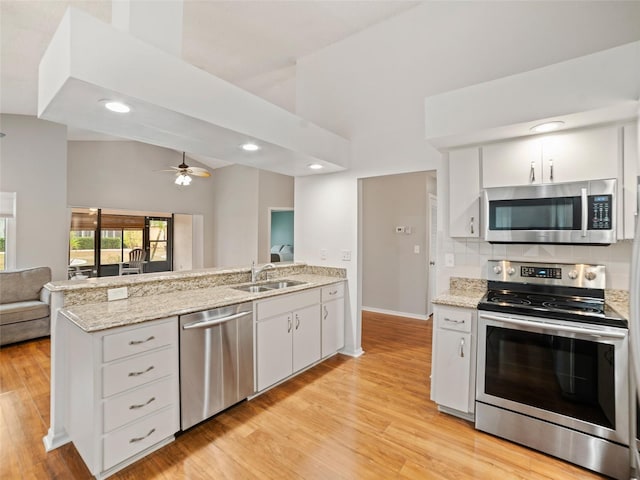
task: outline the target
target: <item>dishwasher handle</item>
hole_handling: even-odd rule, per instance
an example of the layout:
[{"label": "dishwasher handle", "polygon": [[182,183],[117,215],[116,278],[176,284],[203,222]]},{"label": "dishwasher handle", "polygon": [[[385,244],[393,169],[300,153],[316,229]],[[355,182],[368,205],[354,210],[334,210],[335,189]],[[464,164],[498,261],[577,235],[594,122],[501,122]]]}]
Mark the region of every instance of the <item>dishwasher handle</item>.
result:
[{"label": "dishwasher handle", "polygon": [[212,320],[198,321],[186,324],[182,326],[183,330],[206,328],[222,324],[235,319],[250,315],[254,312],[251,311],[247,311]]}]

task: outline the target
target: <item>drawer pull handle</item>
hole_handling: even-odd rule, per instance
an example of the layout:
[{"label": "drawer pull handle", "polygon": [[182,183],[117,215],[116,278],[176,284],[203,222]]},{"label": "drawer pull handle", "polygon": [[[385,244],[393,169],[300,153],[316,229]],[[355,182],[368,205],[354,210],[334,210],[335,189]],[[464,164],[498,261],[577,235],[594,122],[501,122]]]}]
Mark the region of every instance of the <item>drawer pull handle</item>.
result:
[{"label": "drawer pull handle", "polygon": [[329,292],[329,295],[335,295],[337,294],[337,290],[336,290]]},{"label": "drawer pull handle", "polygon": [[154,369],[154,367],[153,365],[149,367],[146,370],[137,372],[131,372],[127,375],[130,377],[134,377],[142,375]]},{"label": "drawer pull handle", "polygon": [[465,322],[465,320],[453,320],[447,317],[446,317],[443,319],[447,322],[453,323],[456,324],[464,324]]},{"label": "drawer pull handle", "polygon": [[129,345],[137,345],[145,343],[155,339],[155,336],[151,336],[145,340],[133,340],[129,342]]},{"label": "drawer pull handle", "polygon": [[130,439],[129,443],[135,443],[144,440],[154,433],[157,430],[154,428],[152,428],[146,435],[142,437],[138,437]]},{"label": "drawer pull handle", "polygon": [[145,407],[157,399],[155,397],[151,397],[147,402],[142,404],[132,405],[128,408],[131,410],[138,409]]}]

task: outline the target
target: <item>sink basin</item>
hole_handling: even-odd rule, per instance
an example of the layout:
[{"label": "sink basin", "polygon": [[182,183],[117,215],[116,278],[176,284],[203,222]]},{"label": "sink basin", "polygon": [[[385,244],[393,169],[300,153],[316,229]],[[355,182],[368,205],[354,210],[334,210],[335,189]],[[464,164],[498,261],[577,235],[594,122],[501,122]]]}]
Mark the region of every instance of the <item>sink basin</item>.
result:
[{"label": "sink basin", "polygon": [[300,285],[306,283],[306,282],[299,281],[285,280],[281,280],[283,281],[272,282],[262,285],[271,289],[278,289],[290,287]]},{"label": "sink basin", "polygon": [[241,286],[231,287],[237,290],[245,291],[251,293],[258,293],[273,290],[272,288],[267,288],[266,286],[260,285],[243,285],[245,286]]},{"label": "sink basin", "polygon": [[305,284],[306,282],[299,281],[285,280],[280,280],[258,285],[244,285],[231,287],[237,290],[245,291],[251,293],[258,293],[281,289],[284,288]]}]

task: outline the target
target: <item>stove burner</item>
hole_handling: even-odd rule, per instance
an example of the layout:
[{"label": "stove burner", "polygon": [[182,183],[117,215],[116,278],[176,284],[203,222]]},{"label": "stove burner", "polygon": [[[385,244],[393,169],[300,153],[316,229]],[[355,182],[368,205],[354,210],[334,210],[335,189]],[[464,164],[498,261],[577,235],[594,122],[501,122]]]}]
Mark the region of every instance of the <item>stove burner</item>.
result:
[{"label": "stove burner", "polygon": [[521,298],[516,297],[518,296],[512,295],[509,296],[502,294],[491,297],[490,301],[494,303],[500,303],[512,305],[530,305],[531,301]]},{"label": "stove burner", "polygon": [[527,295],[527,298],[535,302],[555,302],[557,298],[549,295]]},{"label": "stove burner", "polygon": [[563,301],[557,301],[553,302],[543,302],[542,306],[549,308],[557,309],[567,311],[574,311],[582,313],[587,313],[598,314],[602,313],[602,309],[597,307],[593,307],[581,302]]}]

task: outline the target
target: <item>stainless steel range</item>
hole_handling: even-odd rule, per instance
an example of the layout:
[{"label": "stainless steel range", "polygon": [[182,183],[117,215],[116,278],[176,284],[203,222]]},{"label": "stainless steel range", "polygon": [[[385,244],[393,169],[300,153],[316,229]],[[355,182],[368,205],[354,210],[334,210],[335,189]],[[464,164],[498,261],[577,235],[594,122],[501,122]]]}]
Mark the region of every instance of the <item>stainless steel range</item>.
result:
[{"label": "stainless steel range", "polygon": [[476,428],[530,447],[615,478],[629,478],[629,449],[628,323],[604,304],[605,270],[603,266],[580,264],[548,264],[502,261],[490,261],[488,265],[488,292],[478,305],[478,346],[476,400]]}]

